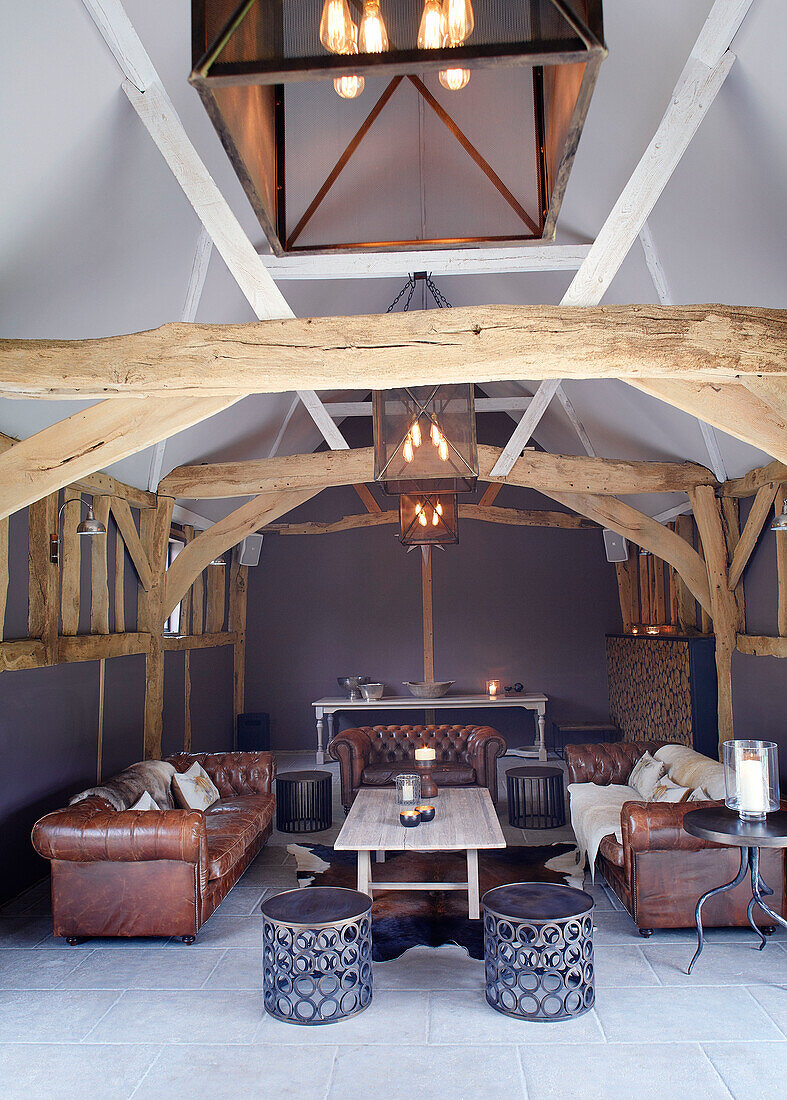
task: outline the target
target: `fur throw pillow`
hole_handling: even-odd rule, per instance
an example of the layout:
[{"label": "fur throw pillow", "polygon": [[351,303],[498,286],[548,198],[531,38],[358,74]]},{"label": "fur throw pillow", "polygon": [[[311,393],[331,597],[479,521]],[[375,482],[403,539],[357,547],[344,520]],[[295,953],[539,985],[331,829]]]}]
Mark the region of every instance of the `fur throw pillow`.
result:
[{"label": "fur throw pillow", "polygon": [[100,785],[84,790],[70,799],[70,805],[92,796],[97,796],[107,801],[115,809],[119,811],[131,808],[145,790],[149,793],[158,808],[162,810],[174,808],[171,790],[172,777],[175,773],[175,768],[170,764],[163,761],[150,760],[136,763]]}]

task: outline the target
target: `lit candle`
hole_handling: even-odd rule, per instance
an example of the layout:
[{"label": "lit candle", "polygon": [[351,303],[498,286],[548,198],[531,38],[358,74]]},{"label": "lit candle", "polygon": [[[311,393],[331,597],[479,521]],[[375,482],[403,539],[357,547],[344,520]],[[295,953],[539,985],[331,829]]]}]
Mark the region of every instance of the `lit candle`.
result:
[{"label": "lit candle", "polygon": [[420,824],[421,818],[420,813],[415,810],[404,810],[400,812],[400,823],[405,827],[414,827]]},{"label": "lit candle", "polygon": [[419,813],[421,822],[429,822],[433,820],[435,816],[435,806],[428,804],[415,806],[415,810]]},{"label": "lit candle", "polygon": [[737,783],[739,810],[745,813],[764,814],[768,808],[766,802],[766,790],[768,784],[767,761],[756,755],[744,755],[739,762],[737,773]]},{"label": "lit candle", "polygon": [[434,748],[420,748],[415,750],[415,761],[434,761],[436,758],[436,752]]},{"label": "lit candle", "polygon": [[500,680],[489,680],[487,683],[487,691],[490,698],[495,698],[498,694],[500,690]]},{"label": "lit candle", "polygon": [[401,789],[401,796],[404,802],[410,802],[414,800],[414,790],[412,782],[404,782]]}]

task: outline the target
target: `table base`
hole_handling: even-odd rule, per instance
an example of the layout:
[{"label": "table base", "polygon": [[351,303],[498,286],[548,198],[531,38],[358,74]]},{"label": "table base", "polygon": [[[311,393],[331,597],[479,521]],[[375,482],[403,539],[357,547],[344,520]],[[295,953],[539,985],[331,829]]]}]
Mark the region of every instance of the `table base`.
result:
[{"label": "table base", "polygon": [[744,880],[748,870],[751,879],[752,897],[747,909],[747,916],[750,925],[760,938],[759,950],[763,949],[767,941],[766,935],[754,922],[754,906],[758,906],[773,921],[787,928],[787,921],[766,904],[763,895],[772,895],[773,891],[764,882],[759,873],[760,855],[760,848],[742,846],[740,868],[734,879],[727,883],[706,892],[698,901],[695,911],[695,919],[698,936],[698,944],[697,949],[688,967],[687,974],[691,974],[692,970],[704,947],[704,936],[701,916],[703,904],[711,897],[735,888]]},{"label": "table base", "polygon": [[467,881],[460,883],[438,882],[393,882],[371,881],[371,852],[367,850],[358,850],[357,888],[359,892],[373,896],[373,891],[390,890],[466,891],[468,895],[468,919],[480,919],[480,897],[478,859],[478,849],[465,849],[467,861]]}]

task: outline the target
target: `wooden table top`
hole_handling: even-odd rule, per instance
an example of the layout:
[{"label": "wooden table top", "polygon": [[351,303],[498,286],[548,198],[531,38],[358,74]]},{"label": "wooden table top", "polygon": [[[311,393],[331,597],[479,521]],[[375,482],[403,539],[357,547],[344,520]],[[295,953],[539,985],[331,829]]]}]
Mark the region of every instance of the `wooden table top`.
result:
[{"label": "wooden table top", "polygon": [[489,792],[485,787],[443,788],[433,801],[436,811],[434,820],[414,828],[404,828],[399,821],[400,806],[396,805],[396,792],[392,789],[361,789],[333,846],[337,850],[403,850],[442,851],[506,847],[506,842]]}]

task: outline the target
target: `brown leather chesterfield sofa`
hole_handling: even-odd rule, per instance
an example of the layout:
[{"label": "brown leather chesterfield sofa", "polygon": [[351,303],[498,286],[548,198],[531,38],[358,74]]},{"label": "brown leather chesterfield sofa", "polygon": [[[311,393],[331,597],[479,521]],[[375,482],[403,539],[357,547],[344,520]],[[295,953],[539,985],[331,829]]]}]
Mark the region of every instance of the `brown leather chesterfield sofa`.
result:
[{"label": "brown leather chesterfield sofa", "polygon": [[149,811],[118,810],[102,797],[92,796],[42,817],[33,828],[32,841],[39,854],[51,861],[51,882],[54,935],[64,937],[72,944],[94,936],[177,936],[192,944],[200,928],[257,855],[271,833],[275,801],[271,792],[276,760],[267,752],[231,752],[211,754],[179,754],[168,759],[176,771],[183,772],[198,760],[220,791],[221,798],[205,811],[176,809]]},{"label": "brown leather chesterfield sofa", "polygon": [[[621,814],[621,845],[613,834],[601,839],[596,864],[638,927],[641,935],[648,938],[656,928],[695,927],[695,904],[705,891],[735,879],[740,865],[740,848],[716,845],[692,836],[682,828],[683,815],[699,808],[724,806],[722,801],[707,801],[675,803],[631,801],[623,803]],[[635,764],[646,750],[653,755],[666,741],[641,741],[610,744],[567,745],[568,783],[626,784]],[[749,926],[747,907],[751,895],[748,877],[737,888],[708,900],[703,909],[703,923],[706,927]],[[787,912],[785,850],[761,849],[761,875],[774,892],[771,904],[781,913]],[[767,930],[769,919],[758,910],[755,920]]]},{"label": "brown leather chesterfield sofa", "polygon": [[486,786],[494,803],[497,798],[497,758],[505,753],[507,745],[502,736],[491,727],[449,725],[431,726],[404,726],[392,725],[348,729],[333,738],[328,747],[329,754],[340,763],[342,800],[346,812],[362,787],[389,787],[394,785],[396,776],[407,771],[414,761],[416,748],[435,748],[437,761],[432,774],[437,786]]}]

